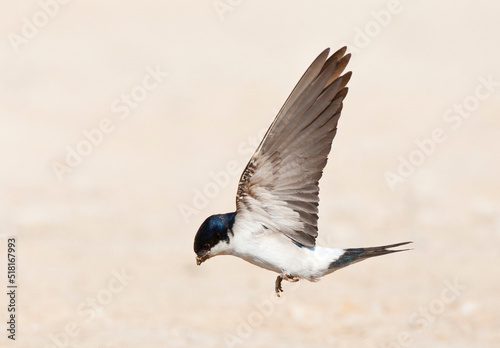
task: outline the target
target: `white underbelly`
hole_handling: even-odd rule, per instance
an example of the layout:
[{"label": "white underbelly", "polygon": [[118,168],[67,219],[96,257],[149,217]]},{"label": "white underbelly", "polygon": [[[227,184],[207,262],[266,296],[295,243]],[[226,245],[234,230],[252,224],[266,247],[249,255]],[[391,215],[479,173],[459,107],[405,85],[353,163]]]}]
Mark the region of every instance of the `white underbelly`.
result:
[{"label": "white underbelly", "polygon": [[[293,276],[314,281],[320,277],[328,273],[328,266],[342,253],[342,249],[337,249],[325,248],[317,246],[313,248],[300,247],[293,243],[288,237],[278,234],[263,234],[256,236],[254,235],[249,238],[238,238],[235,234],[235,239],[231,242],[234,247],[232,254],[262,268],[279,273],[286,273]],[[239,237],[246,237],[241,235]]]}]

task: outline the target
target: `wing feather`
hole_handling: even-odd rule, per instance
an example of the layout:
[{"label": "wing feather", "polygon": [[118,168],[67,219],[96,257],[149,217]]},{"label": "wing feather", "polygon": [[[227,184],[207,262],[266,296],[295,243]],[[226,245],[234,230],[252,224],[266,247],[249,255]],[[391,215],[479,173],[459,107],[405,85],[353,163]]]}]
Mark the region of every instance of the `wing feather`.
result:
[{"label": "wing feather", "polygon": [[301,78],[274,120],[241,176],[236,199],[238,213],[252,214],[251,218],[258,222],[273,232],[281,232],[297,243],[309,247],[314,246],[317,235],[318,208],[319,202],[319,183],[337,128],[343,101],[348,91],[346,86],[351,76],[351,71],[341,76],[350,58],[350,54],[345,55],[346,48],[342,47],[328,58],[329,49],[324,50],[313,62]]}]

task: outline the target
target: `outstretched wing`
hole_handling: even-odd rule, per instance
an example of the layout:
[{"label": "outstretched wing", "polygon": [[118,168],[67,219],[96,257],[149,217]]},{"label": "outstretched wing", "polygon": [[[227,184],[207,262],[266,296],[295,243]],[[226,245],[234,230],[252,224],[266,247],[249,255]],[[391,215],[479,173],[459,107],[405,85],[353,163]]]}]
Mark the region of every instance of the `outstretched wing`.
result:
[{"label": "outstretched wing", "polygon": [[283,233],[294,241],[308,247],[314,246],[318,234],[317,229],[319,195],[319,182],[335,135],[343,101],[348,91],[346,85],[351,76],[351,71],[340,77],[350,58],[350,54],[344,55],[347,47],[343,47],[328,58],[329,48],[322,52],[314,61],[301,78],[276,117],[240,178],[236,201],[238,213],[250,213],[252,220],[259,222],[264,228]]}]

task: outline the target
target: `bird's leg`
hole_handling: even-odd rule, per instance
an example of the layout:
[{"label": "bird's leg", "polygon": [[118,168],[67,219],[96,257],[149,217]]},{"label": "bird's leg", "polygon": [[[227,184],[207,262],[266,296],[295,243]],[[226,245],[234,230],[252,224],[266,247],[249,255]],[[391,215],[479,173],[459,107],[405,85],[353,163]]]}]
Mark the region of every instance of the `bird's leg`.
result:
[{"label": "bird's leg", "polygon": [[283,291],[281,284],[283,279],[291,282],[295,282],[299,281],[299,278],[288,274],[284,272],[277,277],[275,284],[275,290],[278,297],[280,297],[280,292],[284,292]]},{"label": "bird's leg", "polygon": [[283,277],[280,273],[277,278],[275,284],[275,290],[277,297],[280,297],[280,292],[284,292],[283,291],[281,284]]}]

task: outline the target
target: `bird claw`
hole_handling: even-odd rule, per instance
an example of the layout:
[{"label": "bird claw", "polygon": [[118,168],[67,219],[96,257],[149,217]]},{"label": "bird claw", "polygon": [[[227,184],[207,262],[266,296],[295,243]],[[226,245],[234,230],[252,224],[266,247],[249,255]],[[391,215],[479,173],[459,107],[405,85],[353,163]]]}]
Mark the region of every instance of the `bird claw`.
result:
[{"label": "bird claw", "polygon": [[279,275],[278,276],[275,283],[275,290],[277,297],[280,297],[280,292],[284,292],[283,291],[281,284],[283,279],[288,281],[291,282],[295,282],[299,281],[299,278],[294,276],[292,276],[286,273],[283,273]]},{"label": "bird claw", "polygon": [[285,273],[283,276],[284,279],[290,282],[295,282],[299,281],[299,278],[294,276],[289,275]]}]

